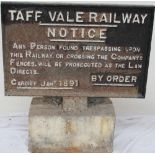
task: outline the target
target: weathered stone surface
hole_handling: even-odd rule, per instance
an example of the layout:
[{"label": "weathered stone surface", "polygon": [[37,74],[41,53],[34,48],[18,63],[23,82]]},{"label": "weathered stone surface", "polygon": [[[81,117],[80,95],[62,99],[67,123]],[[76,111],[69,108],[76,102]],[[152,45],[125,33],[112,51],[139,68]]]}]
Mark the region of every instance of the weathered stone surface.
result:
[{"label": "weathered stone surface", "polygon": [[87,97],[63,97],[63,110],[66,111],[75,111],[80,110],[81,111],[82,110],[86,110],[87,108],[87,103],[88,105],[87,101]]},{"label": "weathered stone surface", "polygon": [[34,152],[112,152],[113,140],[114,125],[115,121],[114,110],[112,104],[110,100],[106,98],[88,98],[88,106],[87,110],[72,110],[64,111],[62,104],[62,99],[58,97],[56,98],[33,98],[31,106],[29,115],[29,151]]}]

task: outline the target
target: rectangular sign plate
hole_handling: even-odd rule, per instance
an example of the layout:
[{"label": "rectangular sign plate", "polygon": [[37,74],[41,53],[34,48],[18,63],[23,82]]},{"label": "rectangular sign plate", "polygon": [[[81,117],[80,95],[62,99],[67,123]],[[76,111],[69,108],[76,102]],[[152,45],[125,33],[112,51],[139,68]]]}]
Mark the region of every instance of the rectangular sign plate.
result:
[{"label": "rectangular sign plate", "polygon": [[145,97],[146,85],[150,50],[154,15],[154,8],[141,6],[120,6],[88,5],[66,5],[42,4],[20,3],[2,3],[2,22],[3,44],[4,67],[5,79],[5,91],[6,95],[33,96],[86,96],[119,97]]}]

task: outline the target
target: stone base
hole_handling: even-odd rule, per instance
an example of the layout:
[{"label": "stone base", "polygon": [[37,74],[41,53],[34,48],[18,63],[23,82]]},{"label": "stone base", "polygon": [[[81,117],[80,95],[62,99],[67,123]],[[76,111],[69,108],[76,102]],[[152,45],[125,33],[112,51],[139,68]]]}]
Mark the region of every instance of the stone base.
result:
[{"label": "stone base", "polygon": [[112,152],[113,148],[113,138],[115,119],[114,109],[110,100],[106,98],[88,98],[88,104],[87,109],[83,108],[80,110],[70,110],[66,111],[63,107],[63,99],[60,97],[48,97],[44,98],[33,98],[29,114],[29,151],[32,152]]}]

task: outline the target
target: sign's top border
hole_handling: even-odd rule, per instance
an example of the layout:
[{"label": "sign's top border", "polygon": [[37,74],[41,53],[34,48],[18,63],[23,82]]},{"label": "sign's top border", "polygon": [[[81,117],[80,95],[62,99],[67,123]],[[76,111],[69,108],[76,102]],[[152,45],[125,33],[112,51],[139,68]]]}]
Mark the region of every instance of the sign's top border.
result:
[{"label": "sign's top border", "polygon": [[73,3],[66,2],[68,3],[60,2],[44,2],[42,1],[38,2],[40,1],[36,2],[28,2],[24,1],[26,2],[22,1],[24,2],[14,1],[1,1],[1,4],[4,5],[9,5],[7,4],[12,5],[10,4],[19,5],[32,5],[30,6],[35,5],[42,6],[44,3],[44,6],[50,6],[48,5],[57,6],[75,6],[79,7],[77,6],[81,7],[79,6],[88,7],[94,6],[98,7],[102,7],[106,8],[107,7],[114,8],[118,7],[119,8],[124,8],[122,7],[129,8],[144,8],[155,9],[155,5],[146,5],[146,4],[144,5],[140,4],[142,5],[136,4],[112,4],[108,3],[110,4],[105,3],[107,4],[99,2],[98,4],[91,3],[91,2],[87,4],[85,3],[81,3],[77,2]]}]

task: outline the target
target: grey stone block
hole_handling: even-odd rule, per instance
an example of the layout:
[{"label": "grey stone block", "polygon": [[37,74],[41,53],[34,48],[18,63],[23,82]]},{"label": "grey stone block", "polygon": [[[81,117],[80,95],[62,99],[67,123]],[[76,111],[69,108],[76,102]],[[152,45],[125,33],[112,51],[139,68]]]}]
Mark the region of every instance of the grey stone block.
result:
[{"label": "grey stone block", "polygon": [[29,115],[29,151],[32,152],[112,152],[113,144],[113,138],[115,119],[114,110],[112,104],[110,100],[106,98],[88,98],[88,104],[87,109],[81,110],[63,110],[62,97],[48,98],[34,98],[31,105]]}]

